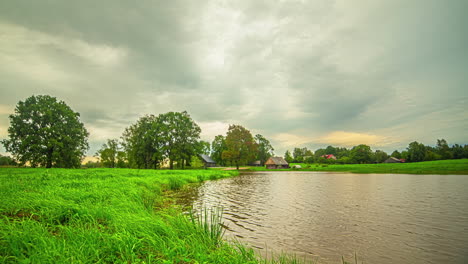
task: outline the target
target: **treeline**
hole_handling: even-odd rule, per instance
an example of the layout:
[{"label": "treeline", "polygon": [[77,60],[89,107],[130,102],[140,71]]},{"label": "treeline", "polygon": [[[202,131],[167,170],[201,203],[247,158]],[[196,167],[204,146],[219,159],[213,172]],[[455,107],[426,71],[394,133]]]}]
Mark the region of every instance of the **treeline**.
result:
[{"label": "treeline", "polygon": [[[342,147],[329,146],[325,148],[320,148],[313,152],[306,148],[293,148],[292,154],[288,149],[285,154],[285,160],[291,163],[327,163],[350,164],[373,163],[381,163],[391,157],[402,159],[407,162],[413,162],[468,158],[468,145],[461,145],[455,144],[450,147],[445,139],[438,139],[435,147],[425,145],[416,141],[410,143],[404,151],[400,152],[396,150],[389,155],[385,151],[379,150],[372,151],[370,146],[362,144],[349,149]],[[333,155],[336,159],[330,157],[327,155]]]},{"label": "treeline", "polygon": [[170,169],[176,168],[183,169],[187,167],[199,167],[203,165],[197,155],[204,154],[210,156],[220,166],[234,165],[238,168],[242,165],[246,165],[258,160],[263,164],[267,159],[273,155],[273,148],[268,140],[258,133],[254,138],[249,130],[239,125],[231,125],[228,130],[226,136],[220,135],[216,136],[212,143],[199,140],[201,129],[190,117],[187,112],[171,112],[155,116],[151,115],[140,118],[136,123],[126,129],[120,139],[109,139],[95,155],[100,160],[96,162],[87,162],[86,167],[134,168],[155,169],[168,165]]},{"label": "treeline", "polygon": [[[194,121],[187,112],[169,112],[157,115],[147,115],[140,118],[133,124],[124,130],[121,137],[117,139],[109,139],[95,154],[99,161],[86,163],[85,167],[97,167],[153,169],[164,167],[183,169],[196,163],[200,166],[201,162],[197,157],[201,154],[213,155],[219,165],[231,164],[237,167],[259,160],[263,163],[273,154],[273,148],[267,139],[260,135],[252,136],[250,131],[239,125],[231,125],[225,136],[220,135],[211,143],[200,140],[201,128]],[[88,141],[89,134],[80,118],[80,114],[74,111],[64,102],[47,95],[40,95],[30,97],[18,103],[15,109],[15,113],[10,115],[10,126],[8,130],[8,138],[1,141],[7,151],[11,153],[13,158],[0,156],[0,165],[12,165],[50,168],[55,167],[73,168],[81,167],[81,162],[86,152],[89,148]]]}]

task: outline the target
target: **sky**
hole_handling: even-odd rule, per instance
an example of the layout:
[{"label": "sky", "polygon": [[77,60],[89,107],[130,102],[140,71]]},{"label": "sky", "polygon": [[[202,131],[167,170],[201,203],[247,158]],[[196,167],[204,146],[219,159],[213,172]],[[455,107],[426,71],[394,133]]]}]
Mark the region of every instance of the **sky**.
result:
[{"label": "sky", "polygon": [[[390,152],[396,149],[404,150],[412,140],[433,146],[437,139],[444,138],[450,144],[468,144],[468,0],[447,0],[334,1],[330,0],[288,1],[261,0],[139,1],[108,0],[94,1],[72,1],[52,0],[42,1],[16,0],[0,2],[0,139],[7,138],[10,115],[18,102],[32,95],[48,94],[64,101],[74,110],[81,114],[81,120],[90,134],[88,155],[92,156],[107,139],[120,137],[124,129],[144,115],[186,110],[202,129],[201,139],[211,142],[217,134],[225,134],[230,124],[238,124],[269,139],[279,156],[296,147],[306,147],[313,150],[330,145],[346,147],[362,144]],[[0,153],[5,154],[4,146],[0,146]]]}]

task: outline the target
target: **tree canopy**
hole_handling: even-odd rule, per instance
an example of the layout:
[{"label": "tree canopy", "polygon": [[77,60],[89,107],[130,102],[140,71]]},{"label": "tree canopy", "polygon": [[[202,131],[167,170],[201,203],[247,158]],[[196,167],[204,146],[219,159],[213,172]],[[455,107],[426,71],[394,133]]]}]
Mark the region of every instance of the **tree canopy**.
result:
[{"label": "tree canopy", "polygon": [[258,148],[256,159],[260,161],[261,165],[264,165],[267,160],[274,155],[273,150],[274,152],[274,149],[268,139],[267,139],[263,136],[259,134],[257,134],[254,139],[257,145],[257,150]]},{"label": "tree canopy", "polygon": [[226,160],[222,158],[222,153],[227,150],[226,142],[225,141],[225,137],[222,135],[216,135],[211,145],[211,156],[214,161],[218,164],[222,166],[226,166]]},{"label": "tree canopy", "polygon": [[21,165],[28,163],[33,167],[41,166],[49,168],[52,167],[63,167],[68,168],[80,166],[82,158],[89,147],[87,140],[89,134],[80,120],[80,114],[74,111],[67,105],[63,101],[59,101],[54,97],[46,95],[30,96],[24,101],[20,101],[15,108],[15,113],[9,116],[10,120],[10,126],[8,130],[8,139],[1,141],[8,152],[10,152]]},{"label": "tree canopy", "polygon": [[223,159],[229,160],[236,165],[236,168],[239,169],[239,164],[245,164],[251,161],[255,158],[258,148],[256,143],[249,130],[245,129],[243,126],[237,125],[230,125],[228,130],[227,135],[225,140],[227,149],[223,151],[222,155]]},{"label": "tree canopy", "polygon": [[126,167],[126,155],[124,151],[122,151],[122,149],[121,145],[117,139],[109,139],[108,138],[107,143],[103,144],[101,148],[97,151],[96,156],[98,156],[102,164],[106,167],[113,168],[117,167],[121,168]]},{"label": "tree canopy", "polygon": [[170,167],[172,170],[176,161],[182,169],[186,163],[190,161],[192,156],[203,150],[198,140],[202,129],[192,120],[188,113],[184,112],[170,112],[156,116],[152,115],[148,115],[141,118],[134,124],[127,128],[122,136],[124,148],[127,154],[127,158],[130,166],[136,168],[159,168],[166,158],[169,160]]}]

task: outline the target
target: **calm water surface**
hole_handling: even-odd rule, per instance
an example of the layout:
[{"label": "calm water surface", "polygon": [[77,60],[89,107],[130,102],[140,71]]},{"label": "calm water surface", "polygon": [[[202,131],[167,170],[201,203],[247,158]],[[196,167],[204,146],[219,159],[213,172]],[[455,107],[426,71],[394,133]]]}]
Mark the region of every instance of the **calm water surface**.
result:
[{"label": "calm water surface", "polygon": [[286,251],[309,259],[316,259],[326,263],[335,263],[340,261],[342,255],[351,260],[355,251],[359,259],[367,263],[468,263],[468,176],[448,175],[420,175],[366,174],[305,172],[256,172],[232,178],[207,182],[187,193],[191,205],[196,209],[222,205],[224,209],[224,221],[228,228],[226,234],[229,239],[235,238],[259,249],[262,254]]}]

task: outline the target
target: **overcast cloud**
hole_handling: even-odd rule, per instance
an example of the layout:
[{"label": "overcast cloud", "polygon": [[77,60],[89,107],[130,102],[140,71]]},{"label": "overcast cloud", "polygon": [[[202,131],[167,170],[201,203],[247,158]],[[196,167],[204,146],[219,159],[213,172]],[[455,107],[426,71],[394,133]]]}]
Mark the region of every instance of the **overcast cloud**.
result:
[{"label": "overcast cloud", "polygon": [[124,129],[143,115],[187,110],[202,129],[202,138],[211,142],[216,134],[225,134],[229,124],[240,124],[269,138],[280,156],[287,149],[304,146],[313,149],[330,145],[351,146],[363,143],[388,151],[403,149],[413,140],[433,145],[438,138],[444,138],[450,143],[468,144],[468,36],[466,28],[468,24],[468,1],[405,0],[373,1],[250,1],[66,1],[56,0],[42,1],[0,1],[0,138],[7,137],[8,119],[18,101],[35,94],[47,94],[61,99],[81,114],[82,120],[90,133],[91,156],[106,139],[119,137]]}]

